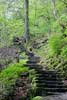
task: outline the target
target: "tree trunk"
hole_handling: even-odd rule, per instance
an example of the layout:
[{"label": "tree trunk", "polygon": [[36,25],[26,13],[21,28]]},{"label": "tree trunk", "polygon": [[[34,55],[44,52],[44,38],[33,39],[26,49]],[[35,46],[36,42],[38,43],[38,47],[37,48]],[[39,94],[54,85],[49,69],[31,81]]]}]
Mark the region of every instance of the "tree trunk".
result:
[{"label": "tree trunk", "polygon": [[53,14],[56,21],[57,18],[57,14],[55,6],[55,2],[57,2],[55,0],[51,0],[52,5],[53,9]]},{"label": "tree trunk", "polygon": [[30,37],[29,30],[29,17],[28,19],[29,13],[29,0],[23,0],[25,1],[24,4],[24,11],[25,17],[24,15],[25,20],[24,25],[25,23],[24,27],[25,25],[25,36],[26,42],[29,41]]}]

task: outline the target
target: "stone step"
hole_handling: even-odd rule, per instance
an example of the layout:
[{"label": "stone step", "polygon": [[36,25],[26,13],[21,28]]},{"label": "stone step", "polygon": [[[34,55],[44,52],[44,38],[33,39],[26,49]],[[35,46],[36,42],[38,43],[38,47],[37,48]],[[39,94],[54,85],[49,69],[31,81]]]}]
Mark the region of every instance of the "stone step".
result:
[{"label": "stone step", "polygon": [[30,57],[29,55],[28,59],[31,61],[35,61],[39,62],[40,61],[40,57],[34,56]]},{"label": "stone step", "polygon": [[25,64],[25,66],[32,66],[41,67],[41,65],[35,64]]},{"label": "stone step", "polygon": [[43,91],[39,90],[41,91],[38,90],[36,94],[36,96],[43,96],[54,95],[58,95],[62,93],[63,92],[59,93],[61,92],[51,92],[49,91],[45,92],[47,91]]},{"label": "stone step", "polygon": [[37,84],[37,87],[42,87],[55,88],[67,88],[67,86],[65,86],[62,84],[63,85],[57,84]]},{"label": "stone step", "polygon": [[[59,94],[66,93],[66,91],[62,92],[64,91],[59,92],[55,91],[56,92],[44,91],[39,90],[41,91],[38,90],[36,94],[36,96],[50,96],[50,95],[54,96],[54,95],[58,96]],[[58,100],[56,99],[51,99],[52,100]],[[43,100],[44,100],[44,99],[43,98]],[[45,100],[46,100],[46,99],[45,98]],[[66,98],[66,100],[67,100],[67,99]],[[49,100],[50,100],[50,99],[49,99]]]},{"label": "stone step", "polygon": [[41,96],[53,95],[58,95],[62,93],[56,92],[50,92],[42,91],[42,95],[38,95]]},{"label": "stone step", "polygon": [[56,75],[45,74],[40,74],[42,73],[38,74],[38,72],[36,76],[40,78],[48,78],[46,77],[51,78],[55,79],[53,78],[57,79],[55,78],[59,79],[57,78],[62,79],[64,79],[59,75],[58,74]]},{"label": "stone step", "polygon": [[41,70],[42,68],[42,66],[37,64],[38,65],[34,64],[24,64],[24,66],[29,67],[31,69],[36,69],[37,71],[37,69]]},{"label": "stone step", "polygon": [[36,81],[37,84],[42,85],[65,85],[61,82],[57,82],[47,83],[49,82],[45,83],[37,83]]},{"label": "stone step", "polygon": [[46,83],[42,83],[38,84],[37,82],[37,85],[43,86],[47,85],[45,86],[50,86],[48,85],[53,86],[65,86],[63,83],[63,82],[58,83],[58,82],[53,83],[55,82],[51,83],[46,84],[48,83],[46,81]]},{"label": "stone step", "polygon": [[36,88],[40,91],[46,91],[46,93],[49,92],[66,92],[67,90],[67,88],[46,88],[42,87],[44,88],[40,87],[42,88],[38,87]]},{"label": "stone step", "polygon": [[[56,78],[61,78],[62,76],[61,75],[57,73],[57,74],[46,72],[48,73],[43,73],[39,72],[38,74],[38,71],[36,76],[38,77],[42,77],[46,78],[44,77]],[[41,69],[42,71],[42,68]],[[38,69],[37,68],[37,70],[38,70]],[[62,79],[63,79],[63,78],[62,77]]]},{"label": "stone step", "polygon": [[56,83],[65,83],[61,80],[56,80],[58,79],[54,80],[51,80],[47,79],[43,80],[45,79],[39,80],[37,78],[34,80],[38,83],[49,83],[47,84],[51,83],[49,84]]},{"label": "stone step", "polygon": [[40,77],[36,76],[36,78],[39,80],[44,79],[45,80],[49,80],[47,79],[52,80],[58,80],[62,81],[63,80],[62,76],[61,78],[56,76],[57,77],[53,76],[54,77],[47,75],[49,76],[38,76]]},{"label": "stone step", "polygon": [[27,64],[30,63],[28,64],[33,63],[38,63],[38,61],[34,60],[30,60],[26,62]]},{"label": "stone step", "polygon": [[50,75],[46,76],[39,76],[39,78],[37,74],[36,78],[39,80],[44,79],[45,80],[49,80],[47,79],[52,80],[58,80],[62,81],[64,79],[62,77],[56,76],[57,77],[53,76],[48,76]]},{"label": "stone step", "polygon": [[42,78],[39,77],[38,79],[36,76],[36,82],[38,80],[40,82],[51,82],[49,81],[56,82],[62,82],[62,79],[54,78],[52,78],[52,79],[48,77]]},{"label": "stone step", "polygon": [[[43,96],[54,95],[58,95],[62,93],[64,92],[59,93],[61,92],[51,92],[49,91],[45,92],[47,91],[43,91],[39,90],[41,91],[38,90],[36,94],[36,96]],[[43,100],[44,100],[44,99],[43,98]],[[46,99],[45,98],[45,100],[46,100]]]},{"label": "stone step", "polygon": [[61,75],[57,73],[58,74],[51,73],[53,74],[49,73],[36,73],[40,76],[38,77],[42,76],[45,77],[43,76],[49,77],[47,76],[57,77],[61,77]]},{"label": "stone step", "polygon": [[59,74],[57,75],[61,75],[61,73],[59,72],[54,71],[42,70],[38,70],[37,73],[46,74],[55,75]]},{"label": "stone step", "polygon": [[[55,76],[47,74],[45,74],[41,75],[43,74],[38,74],[35,76],[39,79],[51,78],[55,79],[53,78],[58,79],[64,79],[58,75]],[[37,76],[39,75],[39,77]]]}]

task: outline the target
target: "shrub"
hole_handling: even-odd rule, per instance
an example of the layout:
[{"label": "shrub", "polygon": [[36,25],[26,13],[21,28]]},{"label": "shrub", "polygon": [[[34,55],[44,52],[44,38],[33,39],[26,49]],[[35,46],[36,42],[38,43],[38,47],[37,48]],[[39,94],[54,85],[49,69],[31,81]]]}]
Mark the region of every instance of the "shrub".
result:
[{"label": "shrub", "polygon": [[64,46],[62,49],[61,53],[61,57],[63,57],[65,61],[66,59],[67,61],[67,46]]},{"label": "shrub", "polygon": [[13,85],[14,85],[16,80],[22,72],[28,72],[28,68],[23,66],[23,65],[25,61],[21,62],[20,60],[20,63],[12,64],[11,64],[5,69],[0,73],[0,94],[1,92],[0,96],[3,95],[3,96],[8,94],[8,93],[12,91],[13,87]]},{"label": "shrub", "polygon": [[[62,14],[58,19],[57,21],[53,23],[53,31],[57,33],[57,32],[62,33],[63,33],[67,34],[67,15],[66,14]],[[64,27],[64,28],[63,29],[63,27]]]},{"label": "shrub", "polygon": [[60,54],[61,50],[62,42],[62,36],[60,35],[55,35],[51,36],[51,37],[48,43],[49,45],[49,55],[52,55],[50,56],[55,55],[56,55]]}]

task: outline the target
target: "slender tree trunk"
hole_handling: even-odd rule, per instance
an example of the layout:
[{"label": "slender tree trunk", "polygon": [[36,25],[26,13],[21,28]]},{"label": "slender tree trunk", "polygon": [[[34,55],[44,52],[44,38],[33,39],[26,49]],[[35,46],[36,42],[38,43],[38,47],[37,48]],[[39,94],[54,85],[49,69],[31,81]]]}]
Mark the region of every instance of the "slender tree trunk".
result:
[{"label": "slender tree trunk", "polygon": [[25,25],[25,37],[26,41],[29,41],[30,37],[29,30],[29,17],[28,19],[29,15],[29,0],[24,0],[24,13],[25,17],[24,15],[25,20],[24,25],[25,23],[24,27]]},{"label": "slender tree trunk", "polygon": [[57,2],[55,0],[51,0],[52,5],[53,9],[53,14],[56,21],[57,18],[57,14],[55,6],[55,2]]}]

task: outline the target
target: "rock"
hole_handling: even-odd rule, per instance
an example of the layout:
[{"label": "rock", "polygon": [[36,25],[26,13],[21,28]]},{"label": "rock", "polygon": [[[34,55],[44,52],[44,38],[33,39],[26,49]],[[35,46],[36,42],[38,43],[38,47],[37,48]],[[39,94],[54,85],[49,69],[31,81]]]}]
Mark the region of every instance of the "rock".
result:
[{"label": "rock", "polygon": [[0,48],[0,69],[1,69],[5,68],[3,67],[6,66],[11,63],[13,62],[17,62],[19,59],[19,51],[21,51],[17,48],[13,46],[9,46],[11,47],[4,47]]},{"label": "rock", "polygon": [[67,93],[63,94],[65,93],[61,93],[61,94],[50,96],[43,97],[41,100],[67,100]]}]

